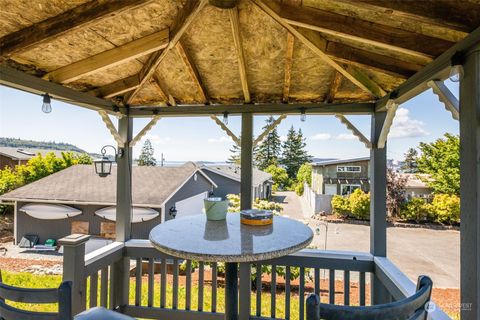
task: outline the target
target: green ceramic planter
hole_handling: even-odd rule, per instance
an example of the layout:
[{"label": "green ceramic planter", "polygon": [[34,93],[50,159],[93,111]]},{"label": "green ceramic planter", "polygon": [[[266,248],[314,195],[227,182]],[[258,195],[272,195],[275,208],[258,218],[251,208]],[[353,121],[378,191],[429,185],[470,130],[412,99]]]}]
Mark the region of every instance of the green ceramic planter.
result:
[{"label": "green ceramic planter", "polygon": [[207,218],[207,220],[214,220],[216,221],[221,220],[225,220],[228,209],[229,204],[229,200],[222,200],[222,198],[208,198],[204,200],[204,208]]}]

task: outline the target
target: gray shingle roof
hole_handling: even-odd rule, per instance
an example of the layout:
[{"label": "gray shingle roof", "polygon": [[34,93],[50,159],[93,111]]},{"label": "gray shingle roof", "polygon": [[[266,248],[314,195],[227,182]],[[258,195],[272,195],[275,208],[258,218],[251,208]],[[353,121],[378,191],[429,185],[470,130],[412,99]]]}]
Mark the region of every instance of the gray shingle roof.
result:
[{"label": "gray shingle roof", "polygon": [[[52,200],[60,202],[72,202],[107,205],[116,204],[116,184],[117,168],[113,166],[111,175],[102,178],[95,174],[93,165],[76,165],[29,184],[0,196],[0,200],[21,201],[31,201]],[[175,167],[157,167],[135,166],[132,170],[133,205],[159,207],[190,177],[199,169],[194,163],[189,162],[181,166]]]},{"label": "gray shingle roof", "polygon": [[0,153],[14,160],[28,160],[40,153],[43,157],[48,153],[54,153],[57,157],[61,157],[61,152],[70,152],[66,150],[61,150],[39,149],[27,148],[9,147],[0,147]]},{"label": "gray shingle roof", "polygon": [[[230,165],[206,165],[201,168],[204,169],[213,169],[214,173],[216,171],[230,177],[235,180],[240,181],[241,175],[241,167],[237,165],[232,164]],[[252,186],[258,186],[264,182],[272,179],[272,175],[266,172],[253,168],[252,175]]]}]

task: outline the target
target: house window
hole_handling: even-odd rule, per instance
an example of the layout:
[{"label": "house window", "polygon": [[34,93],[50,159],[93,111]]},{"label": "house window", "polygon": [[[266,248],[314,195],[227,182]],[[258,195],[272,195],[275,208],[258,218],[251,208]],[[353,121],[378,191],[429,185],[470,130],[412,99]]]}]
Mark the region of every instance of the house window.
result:
[{"label": "house window", "polygon": [[337,166],[337,172],[353,172],[357,173],[361,172],[361,167],[359,166]]},{"label": "house window", "polygon": [[342,184],[341,187],[341,195],[349,195],[355,191],[356,189],[360,189],[361,187],[360,185],[356,184]]}]

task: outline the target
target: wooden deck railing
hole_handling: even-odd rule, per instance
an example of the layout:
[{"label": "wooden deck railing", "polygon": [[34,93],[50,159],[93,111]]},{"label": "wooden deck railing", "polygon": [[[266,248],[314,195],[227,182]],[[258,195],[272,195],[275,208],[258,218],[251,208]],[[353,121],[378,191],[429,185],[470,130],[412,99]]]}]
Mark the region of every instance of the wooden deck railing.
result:
[{"label": "wooden deck railing", "polygon": [[[64,270],[64,274],[79,285],[75,287],[81,300],[74,300],[76,311],[99,305],[112,309],[118,309],[125,314],[141,318],[182,319],[223,319],[224,304],[222,282],[222,264],[186,261],[164,254],[153,248],[148,240],[130,240],[125,243],[115,242],[85,256],[84,262],[74,265],[67,263],[64,267],[76,269],[71,271]],[[368,253],[311,250],[307,249],[285,257],[264,261],[251,265],[252,283],[257,290],[250,291],[240,290],[239,299],[250,299],[252,307],[251,319],[304,319],[306,292],[314,292],[330,303],[350,305],[369,305],[370,274],[376,273],[391,295],[393,300],[404,298],[415,291],[415,285],[387,259],[375,257]],[[128,304],[120,306],[115,301],[116,286],[121,275],[115,274],[116,270],[115,265],[126,258],[130,261],[133,274],[130,276]],[[431,319],[449,319],[440,309],[431,314]],[[65,247],[66,256],[70,251],[81,251],[78,246]],[[270,274],[261,271],[266,266],[270,267]],[[297,280],[290,280],[294,272],[299,275]],[[199,269],[192,274],[194,268]],[[262,309],[265,304],[270,306]],[[281,303],[284,307],[278,308]]]}]

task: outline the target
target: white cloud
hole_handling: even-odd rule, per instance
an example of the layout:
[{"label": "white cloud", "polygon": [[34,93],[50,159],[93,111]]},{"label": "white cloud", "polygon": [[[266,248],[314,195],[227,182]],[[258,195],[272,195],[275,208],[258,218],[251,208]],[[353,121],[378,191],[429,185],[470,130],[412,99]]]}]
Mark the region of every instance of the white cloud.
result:
[{"label": "white cloud", "polygon": [[336,137],[337,140],[354,140],[358,138],[354,135],[355,134],[350,133],[342,133],[337,136]]},{"label": "white cloud", "polygon": [[311,137],[310,136],[310,140],[315,140],[319,141],[330,140],[332,136],[328,133],[319,133],[315,135]]},{"label": "white cloud", "polygon": [[232,138],[228,136],[222,136],[218,138],[209,138],[208,141],[210,143],[229,143],[233,142]]},{"label": "white cloud", "polygon": [[162,137],[158,135],[151,134],[147,134],[141,139],[143,143],[146,139],[150,140],[153,145],[162,145],[166,144],[172,140],[170,137],[166,136],[167,137]]},{"label": "white cloud", "polygon": [[396,113],[389,135],[389,138],[411,138],[427,136],[431,133],[425,130],[425,123],[419,120],[411,119],[409,114],[410,110],[403,108],[399,108]]}]

